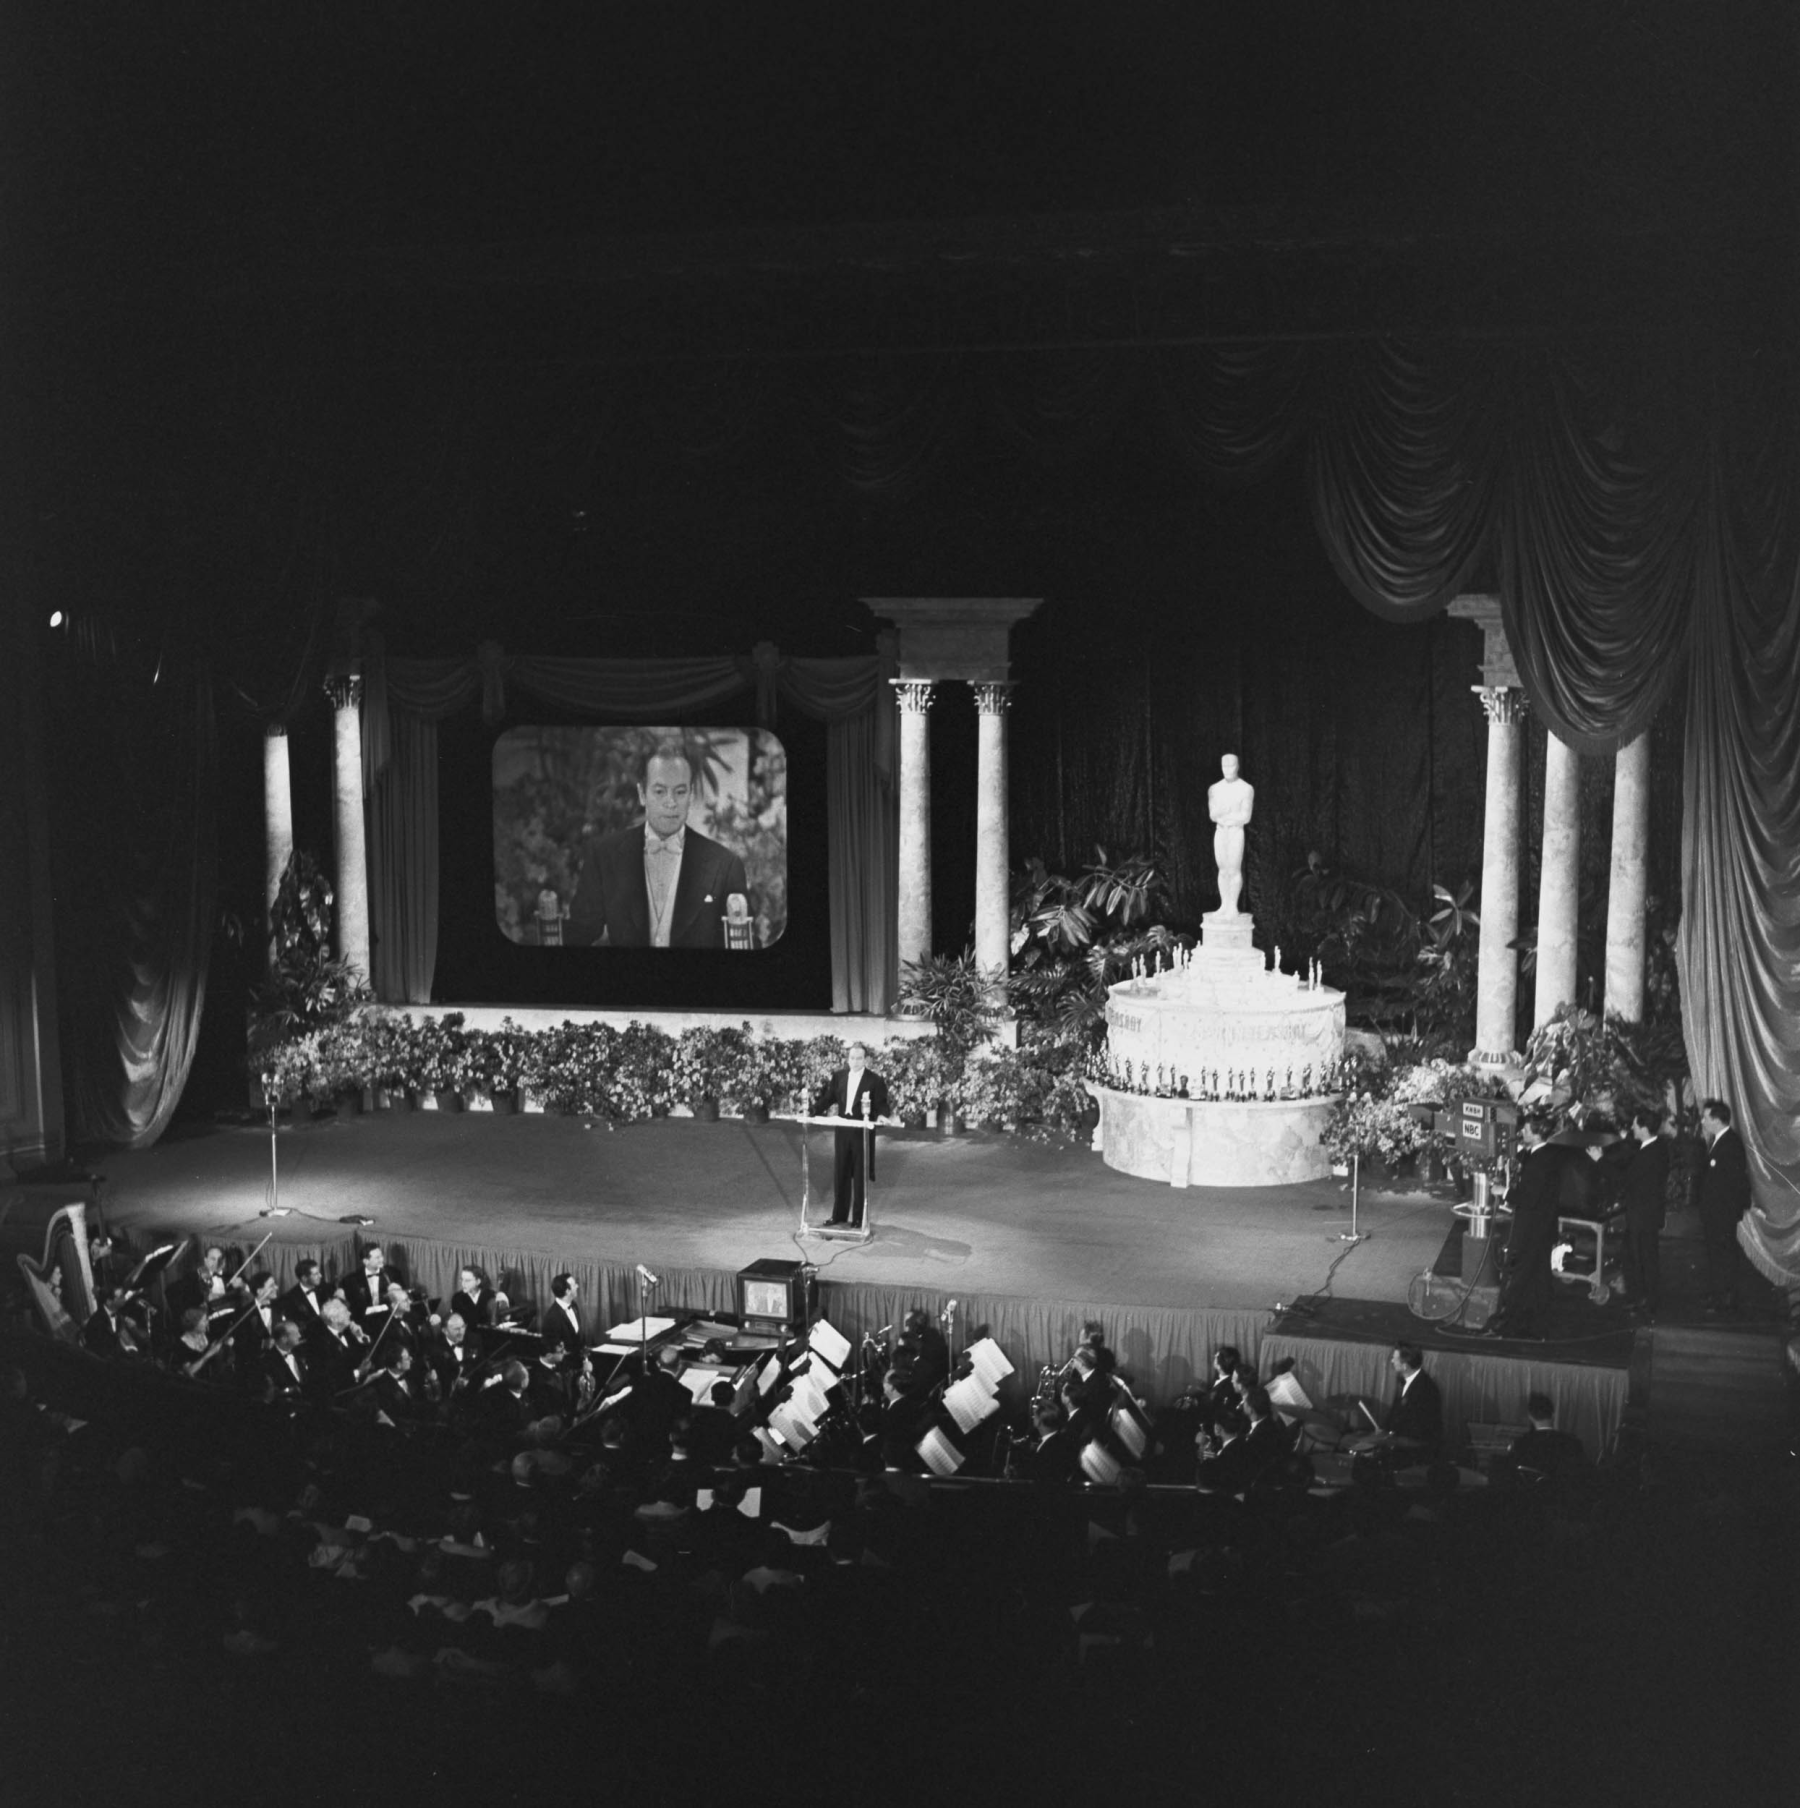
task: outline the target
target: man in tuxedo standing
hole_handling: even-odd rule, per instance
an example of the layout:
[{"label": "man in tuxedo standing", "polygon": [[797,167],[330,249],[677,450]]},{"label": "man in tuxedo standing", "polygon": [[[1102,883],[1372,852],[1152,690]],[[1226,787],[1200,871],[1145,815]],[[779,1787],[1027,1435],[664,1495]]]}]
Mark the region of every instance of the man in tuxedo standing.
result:
[{"label": "man in tuxedo standing", "polygon": [[1624,1265],[1632,1312],[1653,1320],[1660,1288],[1659,1238],[1664,1225],[1671,1156],[1669,1144],[1661,1135],[1661,1112],[1648,1107],[1633,1114],[1630,1133],[1637,1145],[1626,1169],[1618,1202],[1626,1220]]},{"label": "man in tuxedo standing", "polygon": [[[873,1121],[887,1116],[889,1099],[886,1081],[867,1067],[868,1050],[860,1043],[852,1043],[847,1050],[847,1065],[835,1071],[812,1105],[814,1115]],[[834,1208],[830,1223],[862,1226],[868,1181],[874,1178],[875,1160],[874,1137],[860,1130],[838,1130],[834,1137]],[[867,1145],[867,1162],[865,1171],[865,1141]]]},{"label": "man in tuxedo standing", "polygon": [[749,895],[743,858],[686,824],[694,789],[692,763],[679,745],[655,750],[644,763],[637,791],[646,816],[641,824],[597,839],[584,855],[565,934],[570,945],[651,948],[725,948],[724,920],[732,894]]},{"label": "man in tuxedo standing", "polygon": [[1553,1289],[1551,1259],[1557,1239],[1559,1217],[1566,1214],[1588,1216],[1585,1156],[1578,1148],[1549,1141],[1550,1121],[1534,1113],[1521,1124],[1522,1155],[1519,1173],[1508,1199],[1513,1214],[1505,1253],[1500,1300],[1485,1329],[1487,1335],[1542,1339],[1542,1323],[1551,1301]]},{"label": "man in tuxedo standing", "polygon": [[1697,1198],[1706,1258],[1707,1314],[1734,1314],[1738,1305],[1736,1228],[1752,1200],[1745,1147],[1733,1124],[1732,1107],[1716,1097],[1702,1102],[1701,1129],[1708,1148],[1700,1172]]},{"label": "man in tuxedo standing", "polygon": [[569,1359],[578,1365],[585,1350],[578,1309],[578,1284],[573,1274],[562,1272],[554,1276],[551,1283],[552,1300],[539,1319],[539,1329],[545,1341],[545,1350],[555,1350],[561,1359]]}]

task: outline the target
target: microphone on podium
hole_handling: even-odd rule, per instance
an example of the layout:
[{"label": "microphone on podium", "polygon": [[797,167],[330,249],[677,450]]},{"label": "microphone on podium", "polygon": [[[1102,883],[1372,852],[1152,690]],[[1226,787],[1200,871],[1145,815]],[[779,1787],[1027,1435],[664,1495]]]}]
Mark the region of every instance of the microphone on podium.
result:
[{"label": "microphone on podium", "polygon": [[726,913],[723,919],[726,949],[735,950],[750,950],[754,948],[754,924],[749,912],[747,896],[741,892],[734,892],[728,895]]}]

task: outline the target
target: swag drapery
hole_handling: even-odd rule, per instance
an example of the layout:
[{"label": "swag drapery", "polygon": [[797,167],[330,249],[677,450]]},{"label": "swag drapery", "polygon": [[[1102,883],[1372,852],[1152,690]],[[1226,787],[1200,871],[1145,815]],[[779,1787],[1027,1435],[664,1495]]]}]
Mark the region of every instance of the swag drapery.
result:
[{"label": "swag drapery", "polygon": [[896,895],[897,829],[895,702],[878,658],[820,659],[787,657],[765,642],[748,656],[620,660],[510,655],[487,642],[471,658],[430,660],[371,657],[364,662],[363,757],[368,824],[372,986],[379,998],[396,1003],[428,1002],[436,956],[438,899],[437,722],[478,700],[487,723],[504,720],[510,693],[614,721],[680,722],[753,691],[758,723],[772,727],[782,702],[827,725],[827,818],[832,1010],[883,1013],[898,996]]}]

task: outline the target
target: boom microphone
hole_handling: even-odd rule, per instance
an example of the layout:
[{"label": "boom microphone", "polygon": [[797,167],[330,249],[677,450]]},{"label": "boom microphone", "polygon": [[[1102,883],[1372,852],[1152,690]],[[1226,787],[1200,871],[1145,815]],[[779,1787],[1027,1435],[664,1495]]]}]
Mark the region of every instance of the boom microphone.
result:
[{"label": "boom microphone", "polygon": [[645,1265],[640,1263],[636,1265],[636,1272],[639,1278],[648,1286],[655,1286],[660,1285],[660,1278]]}]

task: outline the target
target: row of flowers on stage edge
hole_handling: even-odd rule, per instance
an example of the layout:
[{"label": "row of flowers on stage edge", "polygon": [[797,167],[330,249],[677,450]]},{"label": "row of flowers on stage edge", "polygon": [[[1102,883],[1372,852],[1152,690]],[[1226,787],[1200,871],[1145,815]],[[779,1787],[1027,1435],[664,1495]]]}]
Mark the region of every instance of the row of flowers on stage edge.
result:
[{"label": "row of flowers on stage edge", "polygon": [[[723,1111],[755,1116],[804,1110],[845,1058],[847,1044],[835,1035],[800,1039],[756,1036],[749,1027],[692,1027],[673,1035],[650,1024],[571,1023],[533,1031],[505,1019],[497,1029],[469,1028],[461,1012],[417,1019],[405,1014],[365,1012],[280,1043],[254,1060],[268,1103],[317,1108],[369,1095],[413,1102],[428,1094],[447,1105],[491,1102],[501,1109],[537,1105],[550,1112],[592,1115],[620,1125],[665,1115],[679,1105],[707,1118]],[[1081,1082],[1079,1052],[1067,1044],[1038,1041],[1016,1049],[985,1044],[966,1054],[933,1036],[893,1040],[871,1053],[871,1064],[888,1082],[891,1114],[914,1126],[944,1114],[966,1124],[1058,1140],[1086,1136],[1095,1109]]]}]

